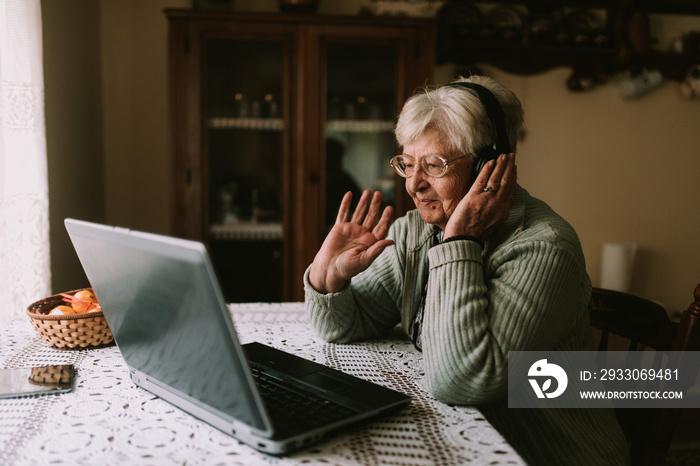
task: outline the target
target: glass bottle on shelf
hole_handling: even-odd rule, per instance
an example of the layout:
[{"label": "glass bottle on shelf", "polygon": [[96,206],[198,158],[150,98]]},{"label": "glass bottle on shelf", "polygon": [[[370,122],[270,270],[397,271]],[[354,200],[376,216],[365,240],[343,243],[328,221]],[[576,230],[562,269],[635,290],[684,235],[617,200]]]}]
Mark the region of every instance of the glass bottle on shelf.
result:
[{"label": "glass bottle on shelf", "polygon": [[243,94],[237,91],[234,96],[234,102],[233,113],[236,117],[241,118],[247,118],[249,115],[249,107],[248,102],[245,98]]}]

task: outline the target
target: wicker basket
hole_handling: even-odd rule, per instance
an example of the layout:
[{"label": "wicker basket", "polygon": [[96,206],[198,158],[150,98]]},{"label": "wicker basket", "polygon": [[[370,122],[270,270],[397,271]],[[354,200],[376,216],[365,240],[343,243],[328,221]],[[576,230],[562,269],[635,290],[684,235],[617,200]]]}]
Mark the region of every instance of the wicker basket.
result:
[{"label": "wicker basket", "polygon": [[74,370],[72,365],[52,365],[54,366],[32,367],[28,380],[31,384],[40,386],[61,388],[70,386]]},{"label": "wicker basket", "polygon": [[[101,310],[78,314],[62,315],[47,315],[51,310],[57,306],[65,303],[61,295],[57,294],[28,305],[27,312],[31,322],[41,337],[45,341],[53,348],[62,350],[98,348],[108,346],[114,343],[113,335]],[[65,294],[73,295],[81,289],[70,291]]]}]

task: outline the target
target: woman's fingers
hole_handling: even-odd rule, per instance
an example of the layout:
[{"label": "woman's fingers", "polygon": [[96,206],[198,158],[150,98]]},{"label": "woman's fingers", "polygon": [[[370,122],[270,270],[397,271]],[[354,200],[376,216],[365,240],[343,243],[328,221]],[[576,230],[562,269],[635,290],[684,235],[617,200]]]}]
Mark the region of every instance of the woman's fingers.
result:
[{"label": "woman's fingers", "polygon": [[490,188],[489,190],[494,192],[494,195],[500,189],[502,177],[507,164],[508,154],[501,154],[498,158],[488,179],[486,183],[486,187]]},{"label": "woman's fingers", "polygon": [[493,171],[496,164],[496,160],[491,160],[485,164],[481,170],[472,184],[470,192],[479,194],[478,193],[482,192],[486,186],[490,176]]},{"label": "woman's fingers", "polygon": [[[371,231],[378,227],[378,222],[388,222],[385,218],[386,212],[382,213],[382,217],[380,217],[382,202],[383,197],[381,191],[372,192],[371,190],[365,190],[362,194],[359,200],[356,208],[349,222],[361,225]],[[342,223],[348,221],[349,212],[351,203],[352,196],[349,191],[342,200],[336,222]],[[393,212],[389,211],[389,219]]]},{"label": "woman's fingers", "polygon": [[488,193],[492,195],[497,194],[503,184],[509,185],[511,189],[514,185],[513,181],[515,176],[514,154],[501,154],[497,159],[486,164],[475,180],[470,191],[478,194],[482,192]]},{"label": "woman's fingers", "polygon": [[394,244],[394,240],[381,240],[374,243],[367,251],[367,255],[370,263],[374,261],[386,248]]},{"label": "woman's fingers", "polygon": [[376,238],[381,239],[385,238],[387,234],[392,221],[393,215],[393,209],[391,206],[387,206],[384,210],[381,217],[379,221],[372,231],[373,234]]},{"label": "woman's fingers", "polygon": [[370,205],[369,210],[362,223],[364,227],[370,230],[373,230],[379,218],[381,209],[382,199],[383,197],[381,191],[377,191],[373,194]]},{"label": "woman's fingers", "polygon": [[351,215],[352,194],[348,192],[344,196],[340,206],[335,225],[324,241],[314,260],[309,277],[311,285],[317,290],[325,293],[342,289],[348,279],[367,269],[383,250],[395,242],[385,239],[392,220],[393,208],[387,207],[380,216],[382,201],[382,193],[366,190],[361,195],[355,210]]},{"label": "woman's fingers", "polygon": [[502,177],[501,178],[501,185],[507,185],[510,187],[514,187],[517,182],[517,167],[515,163],[515,154],[512,153],[508,155],[508,163],[505,165]]},{"label": "woman's fingers", "polygon": [[347,221],[350,210],[351,203],[352,199],[352,194],[349,190],[342,199],[337,216],[336,220],[336,224],[342,223]]},{"label": "woman's fingers", "polygon": [[367,189],[361,195],[357,205],[350,221],[357,224],[362,224],[368,208],[372,194],[371,190]]}]

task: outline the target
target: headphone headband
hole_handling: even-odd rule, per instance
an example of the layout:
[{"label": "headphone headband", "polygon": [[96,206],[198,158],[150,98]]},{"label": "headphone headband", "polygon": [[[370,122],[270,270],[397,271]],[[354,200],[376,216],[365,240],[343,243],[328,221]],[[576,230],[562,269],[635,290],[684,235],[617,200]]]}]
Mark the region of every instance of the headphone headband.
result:
[{"label": "headphone headband", "polygon": [[460,88],[468,91],[475,95],[480,101],[484,107],[488,117],[492,122],[495,133],[495,137],[493,147],[497,156],[503,153],[510,153],[510,145],[507,134],[505,123],[505,114],[501,105],[493,93],[483,85],[465,81],[457,81],[445,85],[442,87],[449,87]]}]

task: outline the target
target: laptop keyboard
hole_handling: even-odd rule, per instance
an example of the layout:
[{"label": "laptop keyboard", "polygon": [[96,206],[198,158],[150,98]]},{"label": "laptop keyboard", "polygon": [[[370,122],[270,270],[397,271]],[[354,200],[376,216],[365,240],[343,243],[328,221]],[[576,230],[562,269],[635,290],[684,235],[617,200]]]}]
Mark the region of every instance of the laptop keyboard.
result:
[{"label": "laptop keyboard", "polygon": [[320,426],[331,423],[337,420],[344,419],[351,415],[354,411],[340,404],[329,400],[313,393],[301,391],[298,387],[265,373],[256,363],[250,363],[251,371],[272,420],[276,427],[298,430],[299,431]]}]

